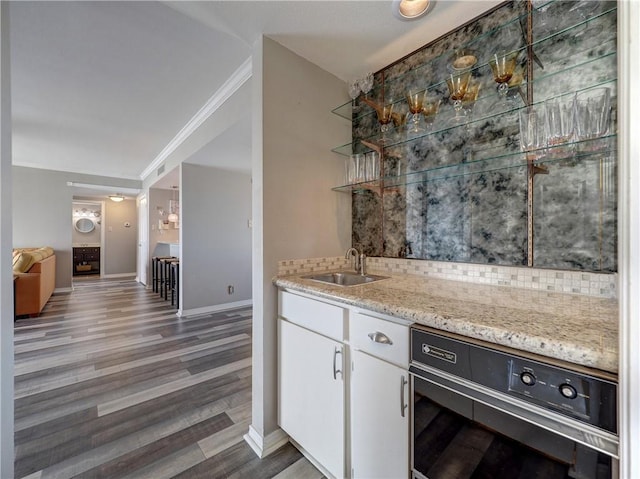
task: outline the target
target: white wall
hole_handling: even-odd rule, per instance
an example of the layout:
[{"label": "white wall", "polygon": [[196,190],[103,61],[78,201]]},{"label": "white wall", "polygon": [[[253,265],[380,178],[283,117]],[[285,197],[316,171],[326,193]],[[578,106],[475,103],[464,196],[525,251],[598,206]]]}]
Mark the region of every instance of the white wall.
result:
[{"label": "white wall", "polygon": [[[137,265],[136,261],[137,255],[138,231],[137,208],[135,199],[126,199],[121,202],[106,201],[102,225],[105,230],[104,256],[104,265],[101,265],[101,274],[108,275],[135,274]],[[124,226],[128,222],[130,226]]]},{"label": "white wall", "polygon": [[11,214],[12,206],[11,135],[11,101],[10,78],[9,45],[9,2],[0,2],[0,320],[0,478],[13,478],[14,444],[13,372],[13,297],[12,268],[8,266],[12,244],[12,229]]},{"label": "white wall", "polygon": [[[72,271],[72,230],[69,219],[74,195],[78,194],[77,188],[66,186],[69,181],[89,184],[110,185],[135,188],[140,187],[141,182],[105,177],[14,166],[12,170],[13,176],[13,245],[17,247],[50,246],[56,251],[56,289],[67,289],[71,287]],[[135,266],[129,272],[135,271]]]},{"label": "white wall", "polygon": [[[231,172],[210,167],[183,163],[181,169],[181,281],[181,309],[185,315],[190,311],[250,301],[251,297],[251,231],[247,224],[251,214],[251,178],[249,174]],[[228,285],[234,286],[234,294],[228,295]]]},{"label": "white wall", "polygon": [[278,261],[286,259],[341,255],[351,244],[351,196],[331,191],[332,187],[341,183],[344,175],[344,159],[332,153],[330,148],[349,142],[351,137],[350,123],[332,114],[330,110],[348,100],[344,82],[269,39],[264,38],[255,45],[253,58],[252,155],[253,202],[253,296],[254,308],[253,331],[253,391],[252,424],[247,439],[258,454],[265,454],[281,438],[277,427],[276,360],[276,335],[277,295],[271,279],[277,272]]}]

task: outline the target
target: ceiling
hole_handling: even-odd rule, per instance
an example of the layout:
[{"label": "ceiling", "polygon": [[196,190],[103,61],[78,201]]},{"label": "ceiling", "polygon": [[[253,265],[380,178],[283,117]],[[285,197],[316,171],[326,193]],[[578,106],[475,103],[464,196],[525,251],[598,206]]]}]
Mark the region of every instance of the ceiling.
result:
[{"label": "ceiling", "polygon": [[[13,137],[13,164],[16,165],[139,180],[142,173],[250,55],[253,42],[264,34],[346,82],[383,67],[500,3],[494,0],[476,1],[438,0],[426,17],[409,23],[392,16],[390,0],[360,1],[234,1],[156,2],[55,2],[12,2],[10,9]],[[250,170],[250,120],[246,119],[207,139],[205,146],[190,156],[188,162],[234,169]],[[165,182],[176,185],[172,177]]]}]

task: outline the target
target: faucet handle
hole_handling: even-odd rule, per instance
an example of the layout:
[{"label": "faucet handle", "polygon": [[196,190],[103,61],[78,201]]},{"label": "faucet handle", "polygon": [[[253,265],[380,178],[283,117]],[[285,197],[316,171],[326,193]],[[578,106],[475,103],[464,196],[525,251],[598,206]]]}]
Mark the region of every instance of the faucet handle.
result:
[{"label": "faucet handle", "polygon": [[362,252],[359,256],[359,273],[363,276],[367,274],[366,269],[366,255]]}]

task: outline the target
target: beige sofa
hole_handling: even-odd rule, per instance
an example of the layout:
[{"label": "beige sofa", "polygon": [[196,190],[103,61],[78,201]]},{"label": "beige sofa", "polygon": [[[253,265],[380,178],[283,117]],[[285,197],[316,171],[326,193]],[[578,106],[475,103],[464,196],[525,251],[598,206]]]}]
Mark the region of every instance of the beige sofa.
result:
[{"label": "beige sofa", "polygon": [[15,282],[16,316],[38,316],[51,296],[55,288],[56,259],[53,249],[49,247],[41,248],[22,248],[13,250],[13,274],[18,277]]}]

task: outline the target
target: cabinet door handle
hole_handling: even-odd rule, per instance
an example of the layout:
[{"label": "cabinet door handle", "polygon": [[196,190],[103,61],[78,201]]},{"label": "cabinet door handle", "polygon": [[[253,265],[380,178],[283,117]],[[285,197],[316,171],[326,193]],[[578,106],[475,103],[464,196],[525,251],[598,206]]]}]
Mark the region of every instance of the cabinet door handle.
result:
[{"label": "cabinet door handle", "polygon": [[393,343],[391,339],[386,335],[381,332],[378,331],[370,333],[369,332],[368,336],[372,341],[381,344],[392,345]]},{"label": "cabinet door handle", "polygon": [[408,406],[405,402],[405,386],[407,385],[407,381],[404,375],[401,378],[400,398],[401,408],[401,417],[405,418],[405,411]]},{"label": "cabinet door handle", "polygon": [[334,351],[333,362],[333,376],[334,380],[337,380],[337,375],[338,373],[342,375],[343,373],[342,369],[337,369],[337,358],[338,354],[342,355],[342,351],[340,347],[335,347]]}]

